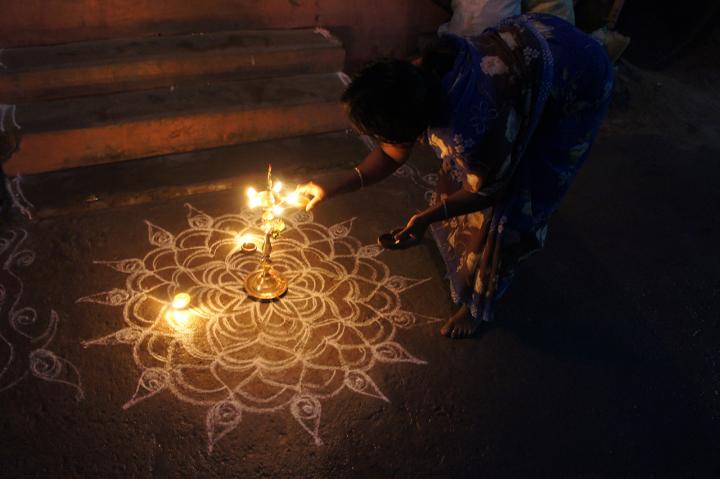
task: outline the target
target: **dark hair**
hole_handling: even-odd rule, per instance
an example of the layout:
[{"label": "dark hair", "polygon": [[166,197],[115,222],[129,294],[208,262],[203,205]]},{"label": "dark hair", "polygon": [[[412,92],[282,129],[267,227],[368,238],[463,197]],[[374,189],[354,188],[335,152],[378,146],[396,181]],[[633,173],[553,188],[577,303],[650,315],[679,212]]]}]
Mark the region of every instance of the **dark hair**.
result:
[{"label": "dark hair", "polygon": [[346,106],[349,118],[360,131],[384,142],[396,144],[413,142],[420,136],[438,113],[440,101],[440,86],[438,81],[410,62],[390,59],[381,59],[368,65],[356,74],[342,96],[342,101]]}]

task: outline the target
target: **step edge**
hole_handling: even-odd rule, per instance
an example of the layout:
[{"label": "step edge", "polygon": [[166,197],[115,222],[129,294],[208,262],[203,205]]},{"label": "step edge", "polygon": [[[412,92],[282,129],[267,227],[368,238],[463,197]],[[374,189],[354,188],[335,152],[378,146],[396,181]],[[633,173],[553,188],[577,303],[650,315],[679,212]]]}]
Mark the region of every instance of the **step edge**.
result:
[{"label": "step edge", "polygon": [[[148,90],[115,93],[107,95],[58,99],[54,100],[18,103],[16,116],[20,124],[25,129],[25,136],[34,133],[83,129],[94,126],[101,126],[129,122],[141,118],[168,118],[185,116],[174,111],[167,114],[129,115],[103,121],[96,120],[86,126],[75,126],[71,128],[54,129],[45,127],[33,128],[33,119],[23,118],[24,106],[30,106],[41,110],[43,105],[54,103],[88,102],[100,99],[120,101],[130,101],[142,95],[162,94],[168,95],[168,88],[157,88]],[[319,103],[336,103],[340,101],[342,86],[340,78],[340,72],[273,77],[271,79],[281,79],[286,82],[296,78],[305,80],[322,79],[321,88],[313,89],[313,92],[319,91],[321,96],[304,100],[297,100],[279,101],[269,100],[222,106],[214,105],[210,107],[185,110],[185,112],[194,114],[189,116],[195,116],[210,112],[223,111],[256,111],[260,107],[265,108],[269,106],[288,106]],[[220,81],[210,86],[206,85],[173,90],[172,95],[194,94],[200,89],[209,88],[216,89],[228,85],[242,86],[254,83],[267,83],[268,78],[254,78],[228,81]],[[42,118],[41,113],[35,118]],[[334,89],[337,93],[330,93]]]},{"label": "step edge", "polygon": [[70,170],[77,168],[95,167],[120,162],[151,159],[190,153],[194,151],[201,151],[264,142],[307,136],[321,135],[346,131],[347,127],[345,119],[336,119],[339,120],[324,124],[316,125],[306,130],[297,130],[287,134],[277,134],[233,143],[231,142],[202,146],[194,150],[192,149],[164,152],[129,158],[110,158],[106,160],[86,157],[76,159],[69,163],[52,163],[50,168],[21,168],[22,164],[28,166],[33,164],[30,158],[13,158],[8,163],[7,173],[11,176],[30,176],[46,174],[59,171]]},{"label": "step edge", "polygon": [[[267,53],[290,52],[319,51],[325,50],[346,52],[342,46],[332,45],[324,45],[312,46],[298,45],[289,47],[265,47],[261,49],[253,48],[228,48],[221,50],[211,50],[200,52],[186,52],[176,55],[139,55],[123,58],[113,57],[105,61],[73,62],[41,65],[32,67],[14,68],[5,64],[6,68],[0,68],[0,79],[6,75],[21,75],[25,73],[48,72],[54,72],[60,70],[70,70],[85,67],[94,67],[108,65],[119,65],[137,63],[148,61],[178,58],[206,57],[251,55],[255,52],[261,54]],[[0,54],[0,63],[3,58]]]},{"label": "step edge", "polygon": [[230,106],[213,109],[199,110],[181,114],[153,115],[143,115],[125,119],[119,121],[95,122],[86,126],[71,126],[66,128],[56,129],[41,129],[29,130],[26,126],[22,137],[27,140],[33,137],[41,136],[49,134],[53,135],[65,132],[99,130],[103,129],[107,127],[124,125],[126,126],[151,122],[161,122],[170,119],[185,120],[189,120],[215,114],[236,114],[240,115],[246,113],[267,112],[283,108],[303,106],[323,106],[340,105],[340,97],[336,100],[328,98],[320,101],[303,101],[278,103],[264,102],[254,104],[247,108],[236,108]]},{"label": "step edge", "polygon": [[157,39],[178,39],[187,37],[206,36],[221,36],[229,34],[238,33],[253,35],[260,35],[266,33],[274,33],[299,34],[314,33],[319,37],[324,39],[324,43],[328,43],[332,44],[341,41],[335,36],[331,32],[329,38],[324,32],[327,30],[315,28],[291,28],[287,29],[246,29],[230,30],[226,29],[217,31],[184,33],[152,34],[133,36],[124,36],[113,38],[107,38],[92,40],[85,40],[61,43],[12,47],[5,47],[1,49],[6,52],[50,49],[75,45],[90,44],[109,44]]}]

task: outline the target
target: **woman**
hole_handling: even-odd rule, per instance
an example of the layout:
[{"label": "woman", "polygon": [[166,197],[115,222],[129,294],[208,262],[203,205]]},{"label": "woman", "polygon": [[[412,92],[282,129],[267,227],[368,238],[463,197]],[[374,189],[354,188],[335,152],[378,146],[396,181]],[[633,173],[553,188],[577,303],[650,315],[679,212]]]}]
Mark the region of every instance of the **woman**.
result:
[{"label": "woman", "polygon": [[509,19],[469,40],[446,35],[426,51],[418,65],[396,60],[378,61],[358,73],[342,97],[350,119],[360,131],[375,138],[380,144],[353,170],[329,175],[300,186],[300,191],[311,197],[308,210],[326,198],[373,184],[391,174],[408,159],[415,141],[430,143],[441,161],[437,193],[429,208],[413,216],[395,238],[401,247],[419,243],[429,226],[447,266],[452,295],[459,308],[440,329],[442,334],[454,338],[471,336],[482,322],[492,318],[493,303],[505,292],[519,260],[542,247],[547,233],[547,222],[587,157],[608,106],[614,75],[605,50],[598,42],[557,17],[541,14],[529,14]]}]

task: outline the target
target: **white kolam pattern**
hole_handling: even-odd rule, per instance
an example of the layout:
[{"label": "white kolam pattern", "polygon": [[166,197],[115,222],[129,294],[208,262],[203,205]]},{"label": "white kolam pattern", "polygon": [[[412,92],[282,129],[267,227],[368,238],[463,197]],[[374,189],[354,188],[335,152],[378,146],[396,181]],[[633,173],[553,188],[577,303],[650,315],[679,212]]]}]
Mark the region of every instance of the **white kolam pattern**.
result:
[{"label": "white kolam pattern", "polygon": [[[438,321],[403,308],[402,293],[429,280],[393,275],[387,265],[377,258],[383,250],[374,244],[365,245],[350,235],[354,219],[328,227],[314,222],[312,214],[300,211],[285,217],[287,228],[273,244],[273,264],[290,280],[288,294],[272,302],[254,301],[243,290],[243,278],[259,266],[259,254],[245,254],[236,246],[236,235],[259,234],[256,213],[250,211],[213,217],[188,205],[188,228],[176,235],[147,221],[148,239],[153,248],[142,258],[98,262],[128,276],[123,286],[78,299],[82,302],[121,307],[124,325],[113,333],[85,342],[85,346],[124,344],[132,346],[132,357],[141,374],[135,392],[123,408],[130,408],[150,397],[165,391],[181,401],[207,408],[206,423],[209,453],[215,444],[241,424],[243,415],[288,411],[320,446],[322,442],[319,431],[323,403],[346,389],[378,400],[389,401],[369,374],[380,363],[401,363],[425,364],[398,343],[397,332],[425,321]],[[174,330],[164,317],[172,297],[181,291],[192,295],[195,317],[191,327],[183,331]]]},{"label": "white kolam pattern", "polygon": [[24,229],[8,229],[0,234],[0,392],[5,391],[15,386],[29,376],[50,382],[61,384],[72,389],[77,400],[81,400],[84,396],[79,372],[73,364],[49,349],[57,333],[60,318],[56,311],[50,310],[47,315],[38,314],[37,309],[31,305],[26,304],[26,287],[21,272],[33,266],[36,258],[35,252],[24,247],[28,234]]}]

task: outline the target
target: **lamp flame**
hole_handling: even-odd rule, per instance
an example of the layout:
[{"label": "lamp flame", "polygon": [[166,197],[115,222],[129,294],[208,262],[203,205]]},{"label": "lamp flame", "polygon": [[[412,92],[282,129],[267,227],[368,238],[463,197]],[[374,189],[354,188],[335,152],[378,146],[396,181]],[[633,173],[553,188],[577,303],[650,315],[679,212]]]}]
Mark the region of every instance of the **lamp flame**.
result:
[{"label": "lamp flame", "polygon": [[186,293],[180,293],[175,295],[173,299],[171,304],[173,309],[178,310],[183,310],[187,308],[190,303],[191,299],[190,295]]},{"label": "lamp flame", "polygon": [[288,194],[285,198],[285,202],[289,205],[295,207],[299,206],[300,204],[300,194],[296,191],[293,192]]}]

